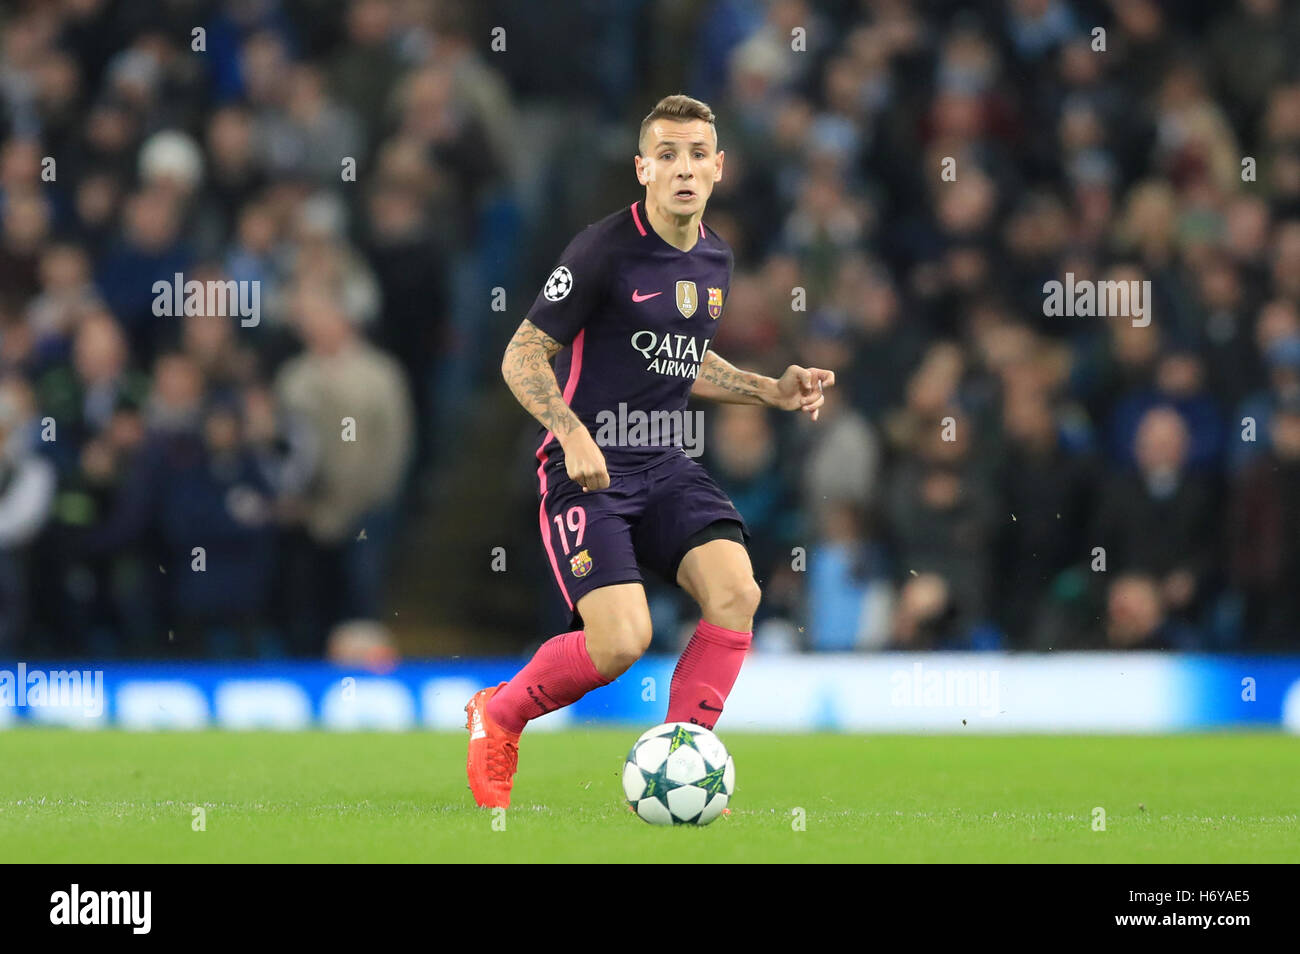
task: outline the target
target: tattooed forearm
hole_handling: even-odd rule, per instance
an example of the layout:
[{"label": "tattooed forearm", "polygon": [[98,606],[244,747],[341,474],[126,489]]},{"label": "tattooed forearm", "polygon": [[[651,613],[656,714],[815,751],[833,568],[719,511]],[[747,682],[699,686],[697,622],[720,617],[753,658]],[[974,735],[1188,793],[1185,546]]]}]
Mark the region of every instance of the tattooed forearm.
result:
[{"label": "tattooed forearm", "polygon": [[510,389],[522,406],[545,427],[560,438],[583,425],[564,401],[550,361],[564,346],[527,320],[523,320],[507,347],[502,362],[502,374]]},{"label": "tattooed forearm", "polygon": [[712,351],[705,354],[698,376],[692,390],[697,396],[725,403],[758,404],[768,403],[768,398],[775,381],[766,376],[738,369]]}]

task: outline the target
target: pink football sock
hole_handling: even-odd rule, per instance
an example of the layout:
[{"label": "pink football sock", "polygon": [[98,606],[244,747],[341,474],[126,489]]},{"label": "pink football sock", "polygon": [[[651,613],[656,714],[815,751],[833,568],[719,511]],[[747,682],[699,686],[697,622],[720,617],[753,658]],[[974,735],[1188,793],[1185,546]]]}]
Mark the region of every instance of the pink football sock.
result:
[{"label": "pink football sock", "polygon": [[720,715],[724,703],[734,684],[752,640],[752,632],[735,631],[701,620],[678,662],[671,681],[667,722],[691,722],[712,730]]},{"label": "pink football sock", "polygon": [[577,701],[590,690],[606,685],[611,682],[598,672],[587,651],[585,633],[581,630],[555,636],[543,644],[528,663],[492,697],[487,706],[488,716],[508,732],[520,733],[528,721]]}]

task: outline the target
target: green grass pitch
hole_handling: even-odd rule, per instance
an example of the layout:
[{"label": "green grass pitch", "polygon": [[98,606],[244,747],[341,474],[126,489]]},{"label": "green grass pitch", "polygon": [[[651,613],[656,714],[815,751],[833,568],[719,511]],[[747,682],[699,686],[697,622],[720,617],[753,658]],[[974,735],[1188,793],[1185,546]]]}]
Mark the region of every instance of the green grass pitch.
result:
[{"label": "green grass pitch", "polygon": [[[618,784],[623,761],[638,729],[534,733],[524,738],[513,806],[495,831],[492,813],[474,808],[464,780],[464,734],[178,733],[81,732],[27,728],[0,732],[0,862],[475,862],[762,862],[882,861],[887,862],[1293,862],[1300,857],[1300,738],[1266,733],[1155,737],[1055,737],[776,735],[721,733],[738,763],[733,812],[706,828],[654,829],[628,813]],[[206,831],[193,831],[196,806],[206,812]],[[1105,809],[1105,831],[1094,831],[1095,808]]]}]

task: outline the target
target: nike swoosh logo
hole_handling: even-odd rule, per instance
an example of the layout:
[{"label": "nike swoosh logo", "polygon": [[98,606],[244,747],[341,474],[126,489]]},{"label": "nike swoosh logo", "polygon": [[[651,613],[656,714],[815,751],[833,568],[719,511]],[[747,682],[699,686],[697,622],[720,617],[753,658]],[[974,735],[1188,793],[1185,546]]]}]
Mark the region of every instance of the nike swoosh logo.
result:
[{"label": "nike swoosh logo", "polygon": [[701,708],[709,711],[720,712],[724,710],[720,707],[713,707],[707,704],[707,701],[702,700],[699,704],[700,709]]},{"label": "nike swoosh logo", "polygon": [[652,298],[662,294],[662,292],[658,292],[640,295],[638,291],[634,290],[632,297],[633,302],[641,302]]}]

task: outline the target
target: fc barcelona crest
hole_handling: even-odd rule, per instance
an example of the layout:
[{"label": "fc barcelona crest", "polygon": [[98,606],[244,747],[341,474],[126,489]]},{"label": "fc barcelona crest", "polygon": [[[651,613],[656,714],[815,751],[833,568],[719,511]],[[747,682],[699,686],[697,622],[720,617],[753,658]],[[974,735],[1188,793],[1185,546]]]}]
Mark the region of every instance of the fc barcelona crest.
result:
[{"label": "fc barcelona crest", "polygon": [[708,294],[708,310],[709,316],[713,319],[717,319],[721,316],[723,301],[722,288],[709,287],[707,290]]},{"label": "fc barcelona crest", "polygon": [[590,571],[592,567],[592,562],[588,550],[584,549],[574,555],[570,560],[571,571],[575,577],[580,578],[585,577]]},{"label": "fc barcelona crest", "polygon": [[696,311],[698,304],[697,290],[694,281],[676,281],[676,293],[677,307],[684,318],[691,318]]}]

